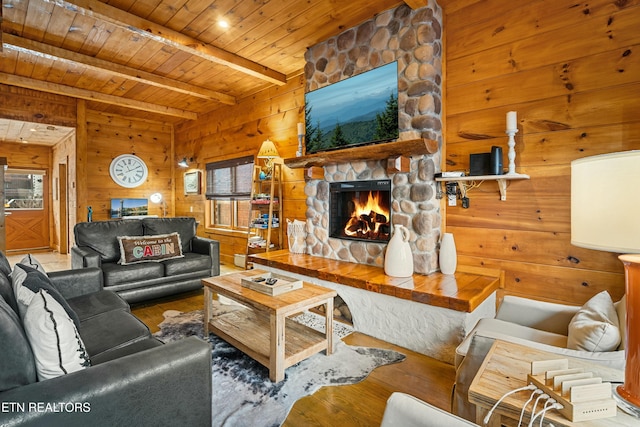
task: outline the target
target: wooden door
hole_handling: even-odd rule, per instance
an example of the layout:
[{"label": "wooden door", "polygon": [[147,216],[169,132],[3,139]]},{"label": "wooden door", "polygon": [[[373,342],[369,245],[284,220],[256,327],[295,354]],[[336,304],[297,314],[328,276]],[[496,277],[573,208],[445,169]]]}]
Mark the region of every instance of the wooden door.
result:
[{"label": "wooden door", "polygon": [[6,250],[27,250],[45,248],[49,248],[49,189],[46,171],[22,171],[16,169],[7,171],[5,178],[5,210],[9,215],[5,216],[6,240]]}]

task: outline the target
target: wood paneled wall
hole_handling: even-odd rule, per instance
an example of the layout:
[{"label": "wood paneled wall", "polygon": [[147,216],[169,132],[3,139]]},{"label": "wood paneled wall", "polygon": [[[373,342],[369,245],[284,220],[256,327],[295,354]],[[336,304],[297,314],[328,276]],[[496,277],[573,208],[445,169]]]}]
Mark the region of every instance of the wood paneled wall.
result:
[{"label": "wood paneled wall", "polygon": [[[446,229],[455,235],[460,263],[502,268],[506,273],[505,291],[512,294],[579,304],[601,290],[609,290],[615,300],[624,293],[623,269],[615,254],[578,248],[570,244],[570,162],[575,159],[596,154],[640,148],[640,1],[613,2],[602,0],[580,3],[563,0],[537,0],[523,3],[506,0],[460,0],[445,2],[446,70],[446,152],[444,170],[468,169],[469,153],[489,152],[492,145],[502,146],[507,164],[506,111],[518,111],[519,131],[516,138],[516,171],[531,175],[531,180],[514,182],[509,187],[506,201],[499,201],[496,183],[487,181],[469,193],[470,208],[446,207]],[[629,184],[629,197],[636,197],[636,185]]]},{"label": "wood paneled wall", "polygon": [[10,119],[63,126],[76,127],[76,101],[74,98],[6,85],[0,83],[0,117]]},{"label": "wood paneled wall", "polygon": [[[78,221],[87,221],[87,205],[93,208],[93,220],[97,221],[109,219],[110,203],[111,198],[147,198],[155,192],[161,192],[167,204],[167,215],[174,215],[174,186],[173,175],[176,163],[173,152],[173,128],[171,124],[101,113],[89,110],[86,114],[86,152],[79,150],[85,158],[86,176],[78,176],[78,187],[86,189],[86,196],[81,197],[79,191],[78,210]],[[110,178],[109,167],[112,159],[121,154],[135,154],[144,160],[149,170],[148,180],[139,187],[129,189],[119,186]],[[162,205],[149,202],[149,214],[163,216]]]},{"label": "wood paneled wall", "polygon": [[[52,206],[51,247],[61,253],[68,253],[73,243],[73,226],[77,221],[77,214],[76,209],[77,203],[76,180],[76,139],[75,134],[53,146],[52,151],[51,180]],[[66,172],[66,177],[60,175],[60,170],[62,164]],[[63,225],[66,224],[67,232],[61,231],[61,220]],[[66,196],[61,193],[65,192]]]},{"label": "wood paneled wall", "polygon": [[[236,106],[224,107],[202,116],[196,121],[182,123],[175,128],[176,158],[193,157],[195,162],[190,169],[176,169],[176,215],[193,215],[200,221],[198,234],[221,241],[221,261],[232,264],[234,254],[244,254],[246,250],[246,233],[205,229],[205,214],[206,200],[204,195],[205,167],[208,162],[256,154],[262,142],[268,138],[274,142],[282,158],[293,157],[297,148],[297,123],[303,121],[304,107],[304,93],[303,76],[290,78],[285,86],[271,88],[240,100]],[[301,170],[294,170],[284,167],[283,216],[290,219],[305,219],[305,209],[304,181]],[[197,169],[203,172],[203,194],[198,196],[194,195],[184,195],[182,176],[184,172]]]}]

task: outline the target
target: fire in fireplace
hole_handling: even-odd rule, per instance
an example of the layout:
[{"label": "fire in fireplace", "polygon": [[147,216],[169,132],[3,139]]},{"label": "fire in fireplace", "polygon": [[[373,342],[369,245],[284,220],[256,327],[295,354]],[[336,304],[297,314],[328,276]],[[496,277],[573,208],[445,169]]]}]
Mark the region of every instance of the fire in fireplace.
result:
[{"label": "fire in fireplace", "polygon": [[348,182],[335,182],[330,184],[330,237],[345,239],[371,241],[389,241],[390,235],[390,219],[391,181],[387,180],[354,181]]}]

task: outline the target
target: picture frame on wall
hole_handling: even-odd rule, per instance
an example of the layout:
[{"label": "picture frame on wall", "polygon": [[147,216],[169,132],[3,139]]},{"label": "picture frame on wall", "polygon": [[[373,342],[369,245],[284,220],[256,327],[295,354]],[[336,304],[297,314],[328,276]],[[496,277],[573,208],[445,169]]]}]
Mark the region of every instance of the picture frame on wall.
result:
[{"label": "picture frame on wall", "polygon": [[184,191],[185,195],[199,195],[201,192],[201,171],[193,171],[191,172],[186,172],[184,175]]}]

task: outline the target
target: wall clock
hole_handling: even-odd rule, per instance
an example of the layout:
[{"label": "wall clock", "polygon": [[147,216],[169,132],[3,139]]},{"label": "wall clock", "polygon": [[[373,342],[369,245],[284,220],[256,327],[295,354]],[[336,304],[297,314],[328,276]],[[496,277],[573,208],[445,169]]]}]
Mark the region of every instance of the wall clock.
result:
[{"label": "wall clock", "polygon": [[129,188],[133,188],[138,186],[145,182],[148,176],[148,170],[144,161],[137,156],[130,154],[124,154],[118,156],[112,160],[110,167],[110,174],[113,180],[122,187]]}]

